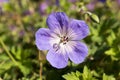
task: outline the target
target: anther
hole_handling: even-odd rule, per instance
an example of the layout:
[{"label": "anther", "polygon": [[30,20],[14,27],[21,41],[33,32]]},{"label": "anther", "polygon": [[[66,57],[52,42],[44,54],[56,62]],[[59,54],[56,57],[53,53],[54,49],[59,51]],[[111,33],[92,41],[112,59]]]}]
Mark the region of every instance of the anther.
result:
[{"label": "anther", "polygon": [[60,43],[66,44],[68,41],[68,37],[64,36],[62,37],[61,38]]}]

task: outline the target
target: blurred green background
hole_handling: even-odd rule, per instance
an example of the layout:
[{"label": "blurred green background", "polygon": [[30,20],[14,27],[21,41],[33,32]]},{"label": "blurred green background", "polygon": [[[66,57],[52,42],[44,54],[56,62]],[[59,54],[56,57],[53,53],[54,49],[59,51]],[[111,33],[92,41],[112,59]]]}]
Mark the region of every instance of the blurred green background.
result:
[{"label": "blurred green background", "polygon": [[[0,80],[120,80],[120,0],[0,0]],[[43,27],[47,27],[46,23],[46,19],[49,14],[53,12],[57,12],[60,11],[64,12],[71,18],[73,18],[81,20],[85,20],[88,25],[90,29],[90,33],[88,37],[87,37],[83,40],[87,45],[89,49],[89,52],[87,57],[85,61],[81,64],[77,65],[71,62],[69,62],[67,67],[63,69],[58,69],[54,68],[46,61],[45,57],[47,53],[47,51],[39,51],[37,48],[35,44],[35,33],[38,29]]]}]

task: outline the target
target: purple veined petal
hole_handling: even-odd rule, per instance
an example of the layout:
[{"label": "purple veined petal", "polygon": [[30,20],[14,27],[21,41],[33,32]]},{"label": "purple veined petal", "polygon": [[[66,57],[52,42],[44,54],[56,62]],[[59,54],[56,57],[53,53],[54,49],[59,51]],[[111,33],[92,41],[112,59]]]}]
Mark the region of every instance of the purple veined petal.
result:
[{"label": "purple veined petal", "polygon": [[81,20],[76,20],[74,19],[70,21],[67,35],[71,40],[80,40],[84,38],[89,34],[89,30],[88,26],[85,22]]},{"label": "purple veined petal", "polygon": [[49,40],[50,40],[52,36],[51,35],[51,31],[48,29],[44,28],[40,28],[36,33],[35,35],[36,41],[35,42],[37,46],[38,49],[43,50],[49,50],[51,47]]},{"label": "purple veined petal", "polygon": [[[68,62],[68,58],[67,54],[64,54],[61,49],[60,49],[56,51],[56,49],[50,49],[47,55],[47,59],[53,67],[60,69],[65,68],[66,67]],[[60,48],[60,47],[59,46],[59,48]]]},{"label": "purple veined petal", "polygon": [[64,33],[62,31],[67,29],[68,24],[68,20],[69,20],[67,16],[64,12],[55,12],[57,13],[53,13],[49,15],[46,22],[49,28],[53,31],[59,34]]},{"label": "purple veined petal", "polygon": [[70,60],[76,64],[82,63],[86,57],[88,53],[88,49],[86,45],[84,43],[77,41],[70,41],[68,44],[70,47],[71,45],[72,51],[68,51],[67,53],[69,58],[70,58]]}]

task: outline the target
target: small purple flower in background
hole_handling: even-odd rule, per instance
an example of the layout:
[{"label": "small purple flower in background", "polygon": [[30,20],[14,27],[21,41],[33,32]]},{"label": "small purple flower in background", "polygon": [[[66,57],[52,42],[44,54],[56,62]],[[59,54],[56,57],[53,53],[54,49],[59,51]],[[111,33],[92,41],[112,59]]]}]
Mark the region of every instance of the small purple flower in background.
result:
[{"label": "small purple flower in background", "polygon": [[119,2],[120,4],[120,0],[116,0]]},{"label": "small purple flower in background", "polygon": [[104,3],[105,2],[107,1],[105,0],[97,0]]},{"label": "small purple flower in background", "polygon": [[120,0],[117,0],[118,5],[120,6]]},{"label": "small purple flower in background", "polygon": [[65,13],[63,12],[56,12],[51,14],[50,14],[47,19],[47,21],[46,21],[49,28],[50,29],[42,28],[40,29],[36,32],[35,36],[36,40],[36,44],[39,50],[49,50],[47,55],[47,59],[53,67],[58,68],[58,69],[63,68],[67,66],[68,60],[69,59],[76,64],[82,63],[87,55],[88,53],[88,49],[86,45],[84,43],[80,42],[80,40],[86,37],[89,33],[89,29],[87,25],[84,21],[80,20],[73,19],[69,19]]},{"label": "small purple flower in background", "polygon": [[25,10],[22,14],[25,16],[30,15],[33,13],[29,10]]},{"label": "small purple flower in background", "polygon": [[56,6],[58,6],[59,8],[60,4],[59,0],[56,0]]},{"label": "small purple flower in background", "polygon": [[9,27],[9,30],[13,31],[14,29],[15,31],[16,27],[15,25],[11,25],[7,27]]},{"label": "small purple flower in background", "polygon": [[48,6],[47,2],[42,2],[39,7],[39,12],[41,15],[45,14],[45,12],[48,7]]},{"label": "small purple flower in background", "polygon": [[87,10],[93,11],[95,7],[96,6],[92,3],[89,3],[89,5],[88,3],[86,7],[89,9]]},{"label": "small purple flower in background", "polygon": [[97,1],[92,1],[86,5],[87,9],[91,11],[93,11],[95,8]]},{"label": "small purple flower in background", "polygon": [[25,31],[24,30],[20,30],[19,32],[19,36],[22,37],[25,35]]},{"label": "small purple flower in background", "polygon": [[47,8],[52,5],[53,7],[54,3],[57,7],[60,7],[60,3],[59,0],[46,0],[42,2],[41,2],[38,9],[39,9],[39,13],[42,15],[45,15],[46,13]]}]

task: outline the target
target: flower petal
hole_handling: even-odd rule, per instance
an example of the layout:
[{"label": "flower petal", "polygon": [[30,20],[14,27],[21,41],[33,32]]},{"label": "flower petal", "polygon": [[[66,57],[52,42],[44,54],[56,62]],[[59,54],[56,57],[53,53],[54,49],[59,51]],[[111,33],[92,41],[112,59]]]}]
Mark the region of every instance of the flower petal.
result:
[{"label": "flower petal", "polygon": [[46,50],[50,49],[51,45],[50,47],[50,41],[49,43],[50,38],[52,38],[50,30],[45,28],[41,28],[36,32],[35,36],[36,40],[35,42],[38,48],[38,49],[42,50]]},{"label": "flower petal", "polygon": [[[88,53],[88,49],[86,45],[85,44],[78,41],[77,42],[73,41],[71,41],[70,43],[69,41],[69,46],[73,47],[72,48],[72,52],[69,52],[68,55],[71,61],[75,63],[75,64],[79,64],[79,63],[83,62]],[[71,44],[72,44],[72,45],[71,46]]]},{"label": "flower petal", "polygon": [[47,55],[47,60],[49,61],[52,66],[59,69],[64,68],[67,66],[68,61],[68,57],[65,53],[64,55],[60,50],[58,51],[53,50],[55,49],[50,49]]},{"label": "flower petal", "polygon": [[80,20],[77,20],[73,19],[72,21],[71,19],[68,30],[68,34],[67,34],[70,39],[73,40],[80,40],[86,37],[89,33],[89,29],[87,25],[84,21]]},{"label": "flower petal", "polygon": [[64,28],[68,29],[67,28],[68,24],[68,20],[69,20],[67,16],[64,12],[55,12],[57,13],[53,13],[49,15],[46,22],[49,28],[53,31],[59,34],[61,34],[63,30],[66,30]]}]

